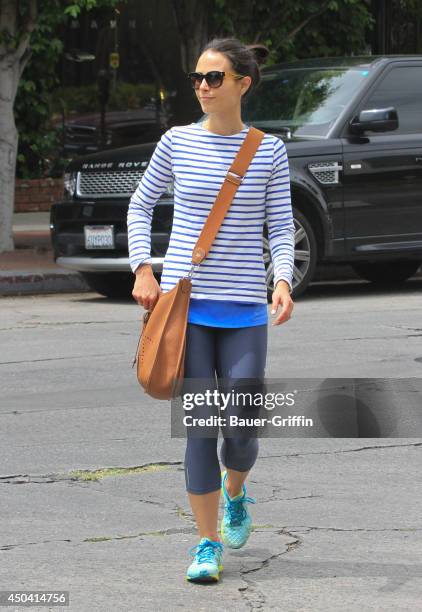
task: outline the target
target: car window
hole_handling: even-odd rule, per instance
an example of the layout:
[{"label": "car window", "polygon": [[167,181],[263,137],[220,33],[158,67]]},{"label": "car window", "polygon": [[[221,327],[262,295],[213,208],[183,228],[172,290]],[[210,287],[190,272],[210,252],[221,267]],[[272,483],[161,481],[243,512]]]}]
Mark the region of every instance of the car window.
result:
[{"label": "car window", "polygon": [[316,67],[308,68],[285,69],[276,72],[263,74],[260,85],[244,105],[242,115],[243,119],[266,131],[287,129],[295,136],[318,136],[325,137],[343,109],[349,104],[351,98],[367,80],[369,71],[358,68],[331,68]]},{"label": "car window", "polygon": [[397,130],[391,130],[392,134],[422,133],[422,66],[398,66],[391,69],[386,75],[376,89],[370,96],[361,109],[383,108],[384,107],[393,106],[397,110],[399,125]]}]

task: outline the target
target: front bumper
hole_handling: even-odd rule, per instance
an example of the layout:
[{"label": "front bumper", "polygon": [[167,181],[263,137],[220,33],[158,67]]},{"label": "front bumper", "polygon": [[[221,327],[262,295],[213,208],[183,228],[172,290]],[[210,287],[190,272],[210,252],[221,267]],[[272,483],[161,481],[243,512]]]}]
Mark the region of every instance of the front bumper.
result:
[{"label": "front bumper", "polygon": [[[131,270],[128,257],[109,258],[105,257],[73,257],[59,256],[56,260],[57,265],[61,267],[81,272],[131,272]],[[162,272],[164,257],[152,257],[151,265],[153,272],[160,273]]]},{"label": "front bumper", "polygon": [[[50,220],[51,241],[53,246],[55,262],[61,267],[82,272],[131,272],[129,261],[127,229],[128,200],[99,200],[97,201],[73,201],[57,202],[51,207]],[[151,265],[154,272],[161,273],[164,257],[167,251],[173,220],[173,200],[168,198],[161,198],[154,207],[151,229]],[[114,249],[85,249],[84,225],[114,225]]]}]

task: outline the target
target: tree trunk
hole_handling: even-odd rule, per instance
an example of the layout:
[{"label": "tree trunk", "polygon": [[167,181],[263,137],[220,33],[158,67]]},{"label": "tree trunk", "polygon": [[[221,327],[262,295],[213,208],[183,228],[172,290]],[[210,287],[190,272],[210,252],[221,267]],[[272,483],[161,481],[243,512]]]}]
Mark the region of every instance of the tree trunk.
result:
[{"label": "tree trunk", "polygon": [[19,62],[14,62],[8,55],[7,58],[0,62],[0,253],[14,249],[13,232],[13,222],[15,179],[16,161],[18,142],[18,135],[15,123],[13,109],[19,75]]},{"label": "tree trunk", "polygon": [[208,40],[209,33],[210,15],[212,4],[209,0],[172,0],[174,20],[178,31],[180,42],[180,55],[181,69],[178,75],[177,90],[177,95],[173,101],[174,113],[178,123],[185,123],[195,121],[201,117],[203,113],[194,93],[185,76],[187,72],[194,70],[202,48]]},{"label": "tree trunk", "polygon": [[[5,44],[0,44],[0,253],[14,250],[13,229],[13,221],[16,161],[18,145],[18,135],[14,118],[14,103],[20,79],[25,66],[30,56],[29,46],[30,34],[34,30],[37,16],[37,5],[36,0],[30,0],[28,9],[20,31],[21,35],[16,48],[10,48]],[[12,37],[17,36],[17,8],[15,0],[1,0],[0,7],[0,30]]]}]

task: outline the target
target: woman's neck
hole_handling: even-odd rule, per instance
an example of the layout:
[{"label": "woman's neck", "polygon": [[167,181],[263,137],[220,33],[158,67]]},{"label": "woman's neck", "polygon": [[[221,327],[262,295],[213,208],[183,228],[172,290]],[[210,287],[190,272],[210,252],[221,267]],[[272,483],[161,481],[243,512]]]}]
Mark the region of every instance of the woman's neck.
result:
[{"label": "woman's neck", "polygon": [[240,117],[233,120],[223,119],[213,116],[209,116],[203,124],[203,127],[211,132],[223,135],[231,135],[236,134],[242,131],[245,127]]}]

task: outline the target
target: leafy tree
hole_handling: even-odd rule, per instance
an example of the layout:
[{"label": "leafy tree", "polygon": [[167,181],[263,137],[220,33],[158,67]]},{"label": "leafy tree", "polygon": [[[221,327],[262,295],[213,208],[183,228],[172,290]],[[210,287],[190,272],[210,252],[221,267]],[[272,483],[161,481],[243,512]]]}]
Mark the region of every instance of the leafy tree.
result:
[{"label": "leafy tree", "polygon": [[[61,43],[54,35],[55,29],[67,16],[76,17],[82,9],[89,10],[101,7],[113,7],[119,4],[117,0],[0,0],[0,253],[14,249],[12,222],[13,217],[15,176],[18,144],[18,133],[15,122],[14,109],[18,87],[22,80],[23,89],[34,101],[34,115],[42,116],[48,113],[45,97],[49,89],[53,76],[54,59],[61,53]],[[30,74],[23,76],[24,71],[34,51],[45,52],[46,60],[43,74],[35,81]],[[40,122],[34,121],[34,145],[42,148],[43,144],[35,134]],[[25,138],[31,138],[30,132]],[[47,141],[46,146],[52,146]]]},{"label": "leafy tree", "polygon": [[214,17],[220,35],[233,35],[248,42],[260,42],[266,44],[270,50],[269,64],[291,59],[332,55],[345,55],[362,53],[366,46],[366,29],[372,28],[373,20],[369,0],[326,0],[322,1],[294,0],[255,0],[245,3],[241,0],[215,0],[216,7]]}]

